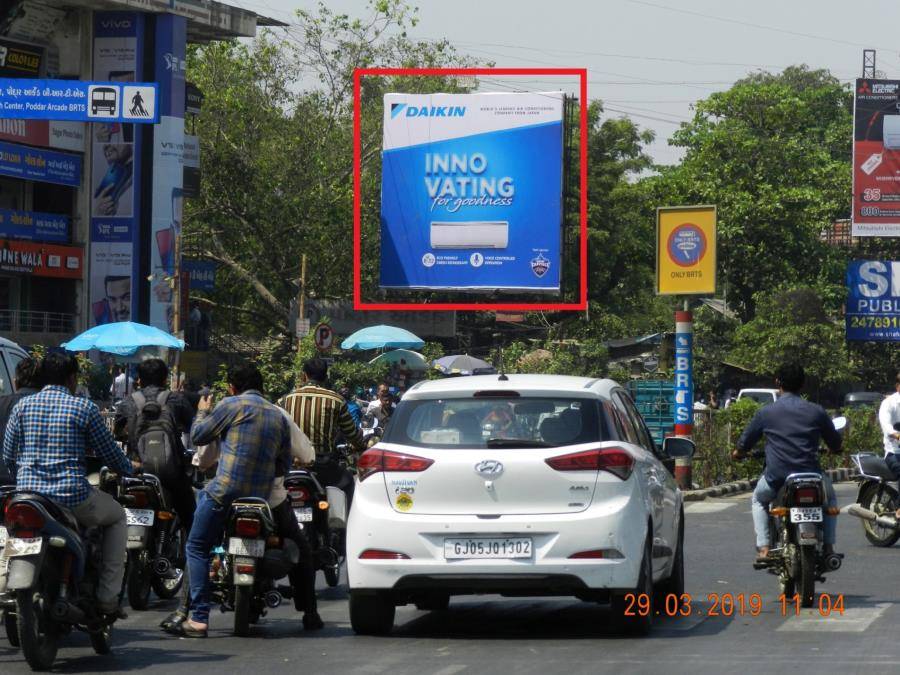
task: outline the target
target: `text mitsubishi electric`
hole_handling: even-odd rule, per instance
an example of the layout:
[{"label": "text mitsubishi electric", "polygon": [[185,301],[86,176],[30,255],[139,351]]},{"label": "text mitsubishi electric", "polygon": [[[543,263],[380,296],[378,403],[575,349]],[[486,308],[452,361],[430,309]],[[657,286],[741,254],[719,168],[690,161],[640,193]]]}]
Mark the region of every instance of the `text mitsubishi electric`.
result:
[{"label": "text mitsubishi electric", "polygon": [[431,95],[385,94],[381,214],[381,286],[386,288],[559,291],[560,278],[563,104],[562,92],[540,93],[439,94]]}]

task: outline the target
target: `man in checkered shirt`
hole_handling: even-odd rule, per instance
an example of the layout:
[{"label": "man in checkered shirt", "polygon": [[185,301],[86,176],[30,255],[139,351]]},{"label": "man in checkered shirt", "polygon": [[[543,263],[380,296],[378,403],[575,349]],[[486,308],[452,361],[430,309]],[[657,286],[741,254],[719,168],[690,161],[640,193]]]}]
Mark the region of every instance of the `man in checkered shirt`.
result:
[{"label": "man in checkered shirt", "polygon": [[119,607],[118,598],[122,584],[127,536],[126,516],[123,507],[110,495],[91,488],[86,476],[85,455],[89,446],[112,470],[126,475],[132,472],[132,465],[118,445],[103,421],[96,405],[86,399],[73,396],[77,385],[78,365],[74,355],[51,353],[42,361],[41,374],[45,386],[41,391],[21,400],[12,411],[3,441],[3,459],[11,475],[15,476],[18,491],[39,493],[71,511],[82,527],[100,526],[103,532],[102,567],[97,592],[98,609],[101,613],[124,615]]}]

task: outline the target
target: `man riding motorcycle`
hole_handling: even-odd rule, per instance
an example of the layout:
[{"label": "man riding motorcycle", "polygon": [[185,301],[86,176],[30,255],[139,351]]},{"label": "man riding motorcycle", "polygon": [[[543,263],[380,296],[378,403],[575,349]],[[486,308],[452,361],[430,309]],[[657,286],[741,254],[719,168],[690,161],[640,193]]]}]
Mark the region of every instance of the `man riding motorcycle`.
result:
[{"label": "man riding motorcycle", "polygon": [[[775,382],[780,391],[778,400],[760,409],[743,432],[731,457],[737,460],[745,456],[764,434],[766,439],[765,450],[765,468],[752,495],[752,508],[758,560],[768,558],[770,541],[768,505],[773,501],[788,475],[800,472],[822,473],[828,507],[837,506],[836,496],[830,479],[822,472],[818,457],[820,440],[824,441],[833,454],[840,451],[842,440],[825,409],[798,396],[806,378],[803,368],[797,364],[787,364],[779,368]],[[825,515],[823,551],[827,556],[834,552],[837,520],[835,516]]]}]

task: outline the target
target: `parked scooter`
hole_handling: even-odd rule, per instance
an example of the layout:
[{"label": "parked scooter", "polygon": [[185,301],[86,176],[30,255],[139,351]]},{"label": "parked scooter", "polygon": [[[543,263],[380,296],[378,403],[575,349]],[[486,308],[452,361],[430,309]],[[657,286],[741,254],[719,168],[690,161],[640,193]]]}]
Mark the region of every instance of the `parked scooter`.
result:
[{"label": "parked scooter", "polygon": [[[9,559],[7,589],[14,594],[18,639],[24,655],[32,669],[43,670],[50,668],[55,660],[60,638],[75,628],[88,633],[93,648],[99,655],[111,652],[112,627],[115,617],[101,615],[96,609],[95,594],[102,565],[102,534],[100,528],[80,528],[71,511],[38,494],[18,491],[9,498],[5,510],[5,526],[8,532],[4,554]],[[116,492],[117,480],[115,476],[104,471],[100,477],[101,488],[112,494]]]},{"label": "parked scooter", "polygon": [[268,609],[278,607],[283,600],[282,590],[275,586],[275,581],[286,576],[299,559],[299,552],[293,540],[281,537],[277,534],[272,512],[265,499],[257,498],[242,498],[232,503],[225,530],[225,556],[219,565],[215,566],[214,592],[221,604],[223,611],[234,610],[234,633],[238,636],[248,636],[250,625],[266,614]]},{"label": "parked scooter", "polygon": [[[798,594],[802,607],[811,607],[814,601],[816,581],[825,582],[824,573],[837,571],[842,565],[842,555],[833,553],[826,555],[823,550],[824,518],[828,516],[836,517],[840,512],[839,508],[827,506],[824,482],[821,474],[801,472],[789,475],[769,507],[770,527],[770,549],[766,560],[754,563],[754,569],[764,569],[778,577],[781,593],[789,599]],[[847,418],[839,417],[833,420],[836,429],[841,433],[846,426]]]},{"label": "parked scooter", "polygon": [[344,563],[344,547],[346,527],[346,497],[343,491],[336,487],[330,486],[326,488],[321,485],[313,472],[306,470],[291,470],[285,478],[284,484],[289,496],[295,517],[301,530],[310,542],[315,568],[322,571],[329,587],[335,587],[339,583],[342,567]]},{"label": "parked scooter", "polygon": [[125,509],[128,527],[128,542],[127,593],[130,606],[136,610],[147,610],[151,588],[160,599],[170,599],[176,596],[182,586],[185,566],[184,546],[186,539],[186,532],[176,512],[170,506],[170,498],[157,476],[144,472],[141,476],[124,478],[123,492],[129,497],[130,505]]}]

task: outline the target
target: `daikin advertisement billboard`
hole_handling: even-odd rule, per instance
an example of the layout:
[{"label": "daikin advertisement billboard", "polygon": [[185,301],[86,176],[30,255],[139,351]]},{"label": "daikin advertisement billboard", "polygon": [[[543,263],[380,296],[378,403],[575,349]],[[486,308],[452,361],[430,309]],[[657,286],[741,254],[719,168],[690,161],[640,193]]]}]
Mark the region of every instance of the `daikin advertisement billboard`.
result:
[{"label": "daikin advertisement billboard", "polygon": [[435,94],[431,95],[385,94],[382,167],[380,283],[383,288],[482,290],[522,290],[556,293],[560,288],[563,157],[563,93],[538,93]]}]

